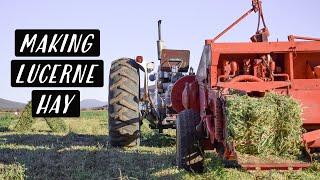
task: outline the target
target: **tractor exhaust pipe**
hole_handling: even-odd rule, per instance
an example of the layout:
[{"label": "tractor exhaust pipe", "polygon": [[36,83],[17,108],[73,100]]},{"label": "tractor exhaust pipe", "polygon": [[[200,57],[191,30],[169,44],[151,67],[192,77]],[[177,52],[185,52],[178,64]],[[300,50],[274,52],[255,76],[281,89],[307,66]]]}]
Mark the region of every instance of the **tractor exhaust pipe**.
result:
[{"label": "tractor exhaust pipe", "polygon": [[158,23],[158,35],[157,48],[158,56],[158,60],[161,60],[161,52],[164,47],[164,43],[161,38],[161,21],[163,20],[159,20]]}]

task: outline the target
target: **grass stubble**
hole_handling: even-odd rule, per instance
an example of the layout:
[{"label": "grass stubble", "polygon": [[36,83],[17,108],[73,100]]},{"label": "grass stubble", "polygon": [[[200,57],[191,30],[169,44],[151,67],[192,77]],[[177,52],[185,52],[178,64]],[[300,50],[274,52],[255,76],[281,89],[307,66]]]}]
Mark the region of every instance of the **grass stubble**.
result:
[{"label": "grass stubble", "polygon": [[146,121],[141,128],[142,132],[142,142],[140,147],[128,148],[112,148],[108,143],[107,138],[107,112],[103,111],[87,111],[81,113],[81,118],[65,118],[63,119],[67,125],[69,131],[64,133],[56,133],[52,131],[44,121],[38,120],[33,124],[30,131],[22,132],[13,132],[12,128],[18,121],[8,113],[0,113],[0,126],[5,126],[9,129],[0,131],[0,179],[112,179],[318,179],[320,176],[320,166],[315,162],[310,169],[299,172],[290,172],[284,173],[275,171],[254,173],[248,173],[241,169],[229,168],[224,168],[224,162],[217,157],[215,153],[207,153],[205,160],[205,173],[201,174],[190,173],[179,169],[175,166],[175,130],[168,130],[162,135],[148,128],[148,124]]}]

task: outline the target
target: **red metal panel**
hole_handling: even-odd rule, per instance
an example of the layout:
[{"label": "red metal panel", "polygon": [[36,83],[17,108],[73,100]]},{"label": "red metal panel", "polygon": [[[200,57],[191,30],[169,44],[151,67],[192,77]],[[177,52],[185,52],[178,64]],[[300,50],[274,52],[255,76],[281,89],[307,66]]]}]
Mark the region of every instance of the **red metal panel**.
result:
[{"label": "red metal panel", "polygon": [[239,165],[241,165],[241,166],[249,171],[266,171],[274,169],[274,170],[287,171],[298,171],[303,169],[306,168],[310,167],[311,164],[309,163],[273,163],[267,164],[249,163],[244,163]]},{"label": "red metal panel", "polygon": [[240,90],[248,92],[253,91],[261,91],[270,90],[276,88],[285,87],[291,85],[291,82],[279,81],[272,81],[268,82],[236,82],[218,83],[217,86],[220,87],[233,89]]},{"label": "red metal panel", "polygon": [[173,109],[178,112],[179,112],[185,109],[182,103],[182,94],[186,83],[190,83],[194,81],[195,80],[195,76],[193,75],[189,75],[185,76],[176,81],[174,85],[173,86],[171,93],[171,96],[170,96]]},{"label": "red metal panel", "polygon": [[309,143],[317,140],[320,139],[320,129],[317,130],[315,130],[310,132],[304,133],[302,136],[302,140],[303,138],[304,143]]},{"label": "red metal panel", "polygon": [[209,135],[210,141],[213,145],[214,144],[215,138],[215,132],[213,122],[212,116],[210,115],[206,115],[208,116],[204,116],[204,120],[206,127],[206,128],[209,132]]},{"label": "red metal panel", "polygon": [[[302,114],[304,124],[320,124],[320,114],[319,116],[320,108],[320,90],[292,90],[294,91],[290,91],[290,95],[294,98],[298,100],[299,100],[302,105],[303,109],[303,116]],[[299,87],[296,83],[295,87]]]},{"label": "red metal panel", "polygon": [[320,148],[320,140],[319,139],[312,142],[308,143],[308,147],[311,148]]},{"label": "red metal panel", "polygon": [[[314,69],[314,67],[320,65],[320,53],[313,52],[311,53],[292,53],[293,59],[293,68],[294,78],[297,79],[308,79],[313,78],[315,79],[314,75],[312,72]],[[311,75],[310,77],[310,72],[308,73],[307,71],[311,71]],[[320,47],[318,47],[319,48],[320,50]]]},{"label": "red metal panel", "polygon": [[[294,86],[295,84],[294,89],[297,90],[320,90],[320,79],[295,79],[293,82]],[[314,91],[310,91],[310,93],[314,93]]]},{"label": "red metal panel", "polygon": [[202,84],[199,84],[199,101],[200,103],[199,105],[200,115],[202,119],[206,114],[206,109],[208,106],[208,95],[206,87]]},{"label": "red metal panel", "polygon": [[212,43],[211,45],[212,49],[211,53],[230,54],[243,54],[241,53],[250,54],[264,54],[274,52],[311,52],[315,53],[316,52],[320,52],[320,41],[312,41],[308,42],[265,42],[243,43],[244,42],[237,43]]}]

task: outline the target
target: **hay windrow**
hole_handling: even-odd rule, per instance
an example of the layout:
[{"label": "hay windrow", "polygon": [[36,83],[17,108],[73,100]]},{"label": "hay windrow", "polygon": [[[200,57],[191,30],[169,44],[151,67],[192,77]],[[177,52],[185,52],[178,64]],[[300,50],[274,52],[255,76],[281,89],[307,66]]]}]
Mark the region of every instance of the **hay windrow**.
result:
[{"label": "hay windrow", "polygon": [[227,105],[226,110],[228,129],[228,135],[234,138],[236,145],[236,149],[241,153],[256,155],[273,155],[290,157],[299,155],[301,152],[301,135],[303,131],[301,118],[302,108],[298,101],[289,96],[285,96],[272,93],[267,93],[264,97],[256,98],[247,96],[233,95],[227,98]]},{"label": "hay windrow", "polygon": [[67,126],[62,118],[44,118],[50,128],[53,132],[67,132],[68,130]]},{"label": "hay windrow", "polygon": [[[21,132],[23,132],[30,131],[33,124],[34,124],[36,120],[33,116],[32,118],[32,107],[31,100],[25,107],[22,113],[19,118],[17,123],[14,128],[14,131]],[[47,124],[53,132],[67,132],[68,130],[67,126],[62,118],[36,118],[38,119],[45,120]]]},{"label": "hay windrow", "polygon": [[32,116],[32,107],[31,100],[25,107],[19,118],[17,123],[14,128],[14,131],[20,132],[24,132],[30,130],[35,121],[35,120]]}]

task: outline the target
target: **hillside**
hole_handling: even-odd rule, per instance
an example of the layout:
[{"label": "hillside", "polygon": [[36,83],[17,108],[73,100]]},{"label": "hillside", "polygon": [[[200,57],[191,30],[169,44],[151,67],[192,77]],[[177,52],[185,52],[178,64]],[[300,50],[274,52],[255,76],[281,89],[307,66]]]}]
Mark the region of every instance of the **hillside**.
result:
[{"label": "hillside", "polygon": [[23,109],[26,104],[24,103],[17,102],[4,99],[0,98],[0,110],[10,110]]},{"label": "hillside", "polygon": [[107,106],[107,104],[109,103],[105,102],[95,99],[85,99],[81,101],[80,104],[80,108],[83,109],[88,109],[100,107]]}]

